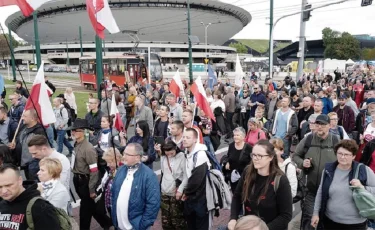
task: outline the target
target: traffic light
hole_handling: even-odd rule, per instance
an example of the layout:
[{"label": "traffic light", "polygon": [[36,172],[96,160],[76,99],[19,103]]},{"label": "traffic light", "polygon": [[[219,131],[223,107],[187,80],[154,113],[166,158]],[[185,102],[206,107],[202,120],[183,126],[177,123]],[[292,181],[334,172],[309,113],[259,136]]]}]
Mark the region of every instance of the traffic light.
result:
[{"label": "traffic light", "polygon": [[362,0],[361,5],[362,6],[368,6],[372,4],[372,0]]},{"label": "traffic light", "polygon": [[305,22],[309,20],[311,16],[311,10],[307,11],[305,11],[312,8],[312,5],[311,4],[307,4],[304,9],[303,16],[303,21]]}]

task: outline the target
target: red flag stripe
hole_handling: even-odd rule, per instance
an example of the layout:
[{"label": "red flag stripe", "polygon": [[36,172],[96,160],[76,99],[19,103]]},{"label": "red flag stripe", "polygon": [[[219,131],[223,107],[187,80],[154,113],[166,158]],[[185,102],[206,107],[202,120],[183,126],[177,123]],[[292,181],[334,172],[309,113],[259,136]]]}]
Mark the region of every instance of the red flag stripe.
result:
[{"label": "red flag stripe", "polygon": [[170,84],[170,92],[174,94],[177,98],[180,97],[180,90],[181,90],[178,85],[174,79],[173,78]]},{"label": "red flag stripe", "polygon": [[197,106],[204,111],[205,114],[209,116],[212,120],[216,121],[215,117],[212,111],[206,98],[199,92],[197,84],[194,82],[191,86],[191,88],[190,89],[194,96],[196,100]]},{"label": "red flag stripe", "polygon": [[104,6],[103,0],[97,0],[97,6],[96,10],[93,4],[93,0],[86,0],[86,5],[88,14],[92,25],[95,30],[96,34],[102,39],[104,39],[104,33],[105,27],[98,22],[96,18],[96,13],[101,10]]}]

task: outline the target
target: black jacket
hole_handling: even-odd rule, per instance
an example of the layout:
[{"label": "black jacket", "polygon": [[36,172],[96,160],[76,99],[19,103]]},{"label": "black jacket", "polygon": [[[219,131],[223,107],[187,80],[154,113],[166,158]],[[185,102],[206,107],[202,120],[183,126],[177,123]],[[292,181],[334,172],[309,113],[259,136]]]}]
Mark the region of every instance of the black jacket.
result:
[{"label": "black jacket", "polygon": [[101,129],[101,119],[104,114],[103,113],[101,110],[98,110],[98,112],[94,114],[91,111],[86,114],[85,119],[86,120],[88,121],[90,128],[94,129],[94,134],[96,135]]},{"label": "black jacket", "polygon": [[54,94],[56,90],[56,88],[52,83],[47,80],[45,83],[46,83],[49,88],[53,91]]},{"label": "black jacket", "polygon": [[372,158],[372,154],[375,150],[375,139],[372,140],[366,144],[363,150],[363,152],[362,156],[360,160],[360,162],[368,166],[371,162]]},{"label": "black jacket", "polygon": [[19,87],[21,88],[16,88],[16,90],[19,90],[22,96],[24,96],[26,98],[30,97],[29,96],[29,95],[28,91],[23,87]]},{"label": "black jacket", "polygon": [[[1,221],[0,229],[10,229],[27,230],[28,226],[26,218],[26,209],[28,204],[31,199],[35,197],[40,196],[40,192],[37,189],[37,183],[32,181],[25,181],[23,184],[26,190],[21,193],[17,198],[12,201],[8,201],[2,200],[0,203],[0,212],[4,218]],[[38,199],[31,209],[34,225],[34,229],[39,230],[45,230],[60,229],[60,223],[56,214],[55,209],[48,201]]]}]

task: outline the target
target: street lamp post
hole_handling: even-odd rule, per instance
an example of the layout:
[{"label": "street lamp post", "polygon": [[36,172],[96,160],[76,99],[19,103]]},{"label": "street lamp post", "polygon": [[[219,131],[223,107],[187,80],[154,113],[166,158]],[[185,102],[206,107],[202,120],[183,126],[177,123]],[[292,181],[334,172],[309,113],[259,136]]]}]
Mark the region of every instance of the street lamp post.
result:
[{"label": "street lamp post", "polygon": [[189,50],[188,48],[189,54],[189,76],[190,84],[193,84],[193,77],[192,64],[193,60],[192,55],[192,48],[191,33],[191,29],[190,12],[190,0],[187,0],[187,12],[188,30],[188,38]]},{"label": "street lamp post", "polygon": [[206,54],[205,55],[207,59],[209,57],[208,52],[208,34],[207,30],[208,32],[208,28],[211,24],[212,26],[212,23],[208,23],[207,25],[203,22],[200,23],[205,27],[205,52]]},{"label": "street lamp post", "polygon": [[[273,40],[274,30],[277,24],[280,20],[285,18],[288,17],[300,14],[317,9],[323,8],[329,6],[343,3],[348,1],[350,0],[341,0],[341,1],[325,4],[317,7],[308,9],[290,14],[286,15],[283,16],[277,19],[273,25],[271,32],[270,43],[271,44],[273,44]],[[270,55],[269,60],[269,69],[270,73],[272,73],[273,59],[273,55]],[[273,54],[273,45],[271,45],[270,48],[270,54]],[[300,51],[303,52],[304,52],[304,50]]]}]

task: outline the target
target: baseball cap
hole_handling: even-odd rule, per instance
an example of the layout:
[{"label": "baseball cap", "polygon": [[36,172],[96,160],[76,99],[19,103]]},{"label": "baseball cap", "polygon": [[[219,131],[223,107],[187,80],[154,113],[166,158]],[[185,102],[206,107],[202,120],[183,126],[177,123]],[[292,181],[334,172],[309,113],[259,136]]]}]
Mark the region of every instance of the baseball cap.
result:
[{"label": "baseball cap", "polygon": [[347,97],[343,92],[339,97],[338,99],[347,99]]},{"label": "baseball cap", "polygon": [[375,103],[375,98],[368,98],[366,103],[368,104],[366,105],[373,103]]},{"label": "baseball cap", "polygon": [[325,124],[325,125],[330,123],[330,119],[327,115],[323,114],[321,114],[317,116],[315,123],[324,124]]}]

